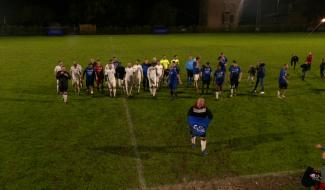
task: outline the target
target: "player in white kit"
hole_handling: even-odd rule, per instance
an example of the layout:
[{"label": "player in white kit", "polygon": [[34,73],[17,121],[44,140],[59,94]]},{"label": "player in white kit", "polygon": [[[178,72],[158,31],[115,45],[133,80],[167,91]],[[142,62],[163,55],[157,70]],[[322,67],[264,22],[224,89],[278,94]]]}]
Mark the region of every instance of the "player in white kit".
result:
[{"label": "player in white kit", "polygon": [[116,97],[116,85],[115,70],[114,65],[110,63],[108,63],[105,67],[105,77],[107,80],[108,89],[111,97]]},{"label": "player in white kit", "polygon": [[137,92],[139,95],[140,91],[141,84],[143,77],[143,70],[139,60],[138,59],[134,65],[133,64],[134,76],[134,84],[137,89]]},{"label": "player in white kit", "polygon": [[125,69],[125,74],[126,72],[124,80],[125,85],[126,93],[126,94],[128,97],[132,96],[132,90],[133,84],[134,78],[133,80],[134,74],[134,70],[131,63],[128,63],[128,65]]},{"label": "player in white kit", "polygon": [[[82,75],[83,71],[83,70],[82,66],[78,63],[77,64],[77,68],[80,70],[78,71],[82,74],[80,76]],[[80,77],[80,80],[79,83],[81,89],[83,86],[82,78]]]},{"label": "player in white kit", "polygon": [[58,61],[58,65],[56,67],[55,65],[54,71],[54,75],[56,79],[57,88],[55,89],[57,89],[57,93],[59,93],[59,81],[56,76],[57,76],[57,73],[62,70],[63,62],[64,61]]},{"label": "player in white kit", "polygon": [[149,67],[147,73],[148,77],[147,75],[149,82],[149,87],[151,95],[154,97],[156,96],[156,92],[157,90],[158,84],[157,69],[155,65],[153,65]]},{"label": "player in white kit", "polygon": [[162,86],[164,74],[164,70],[163,65],[161,65],[160,61],[158,61],[156,67],[155,65],[157,72],[157,89],[161,86]]},{"label": "player in white kit", "polygon": [[80,94],[80,86],[81,76],[82,74],[79,67],[78,66],[78,65],[75,61],[72,67],[71,65],[70,71],[72,78],[72,85],[75,90],[78,94],[79,96]]}]

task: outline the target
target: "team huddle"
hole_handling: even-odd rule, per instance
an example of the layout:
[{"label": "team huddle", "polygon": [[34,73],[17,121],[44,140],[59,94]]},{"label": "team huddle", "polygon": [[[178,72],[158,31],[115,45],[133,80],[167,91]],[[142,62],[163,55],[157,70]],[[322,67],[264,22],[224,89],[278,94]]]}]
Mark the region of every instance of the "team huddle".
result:
[{"label": "team huddle", "polygon": [[[67,69],[61,60],[55,68],[54,72],[57,82],[57,92],[61,94],[65,103],[67,103],[68,80],[71,79],[74,90],[79,96],[81,88],[84,86],[85,79],[85,86],[89,95],[93,95],[95,87],[100,91],[104,92],[106,88],[110,97],[116,97],[118,92],[123,95],[124,94],[128,97],[133,96],[134,91],[139,94],[142,85],[144,91],[149,91],[151,96],[156,97],[159,89],[162,87],[168,87],[171,95],[173,99],[177,97],[177,88],[182,82],[180,76],[181,64],[176,54],[170,62],[165,55],[160,59],[154,58],[150,61],[146,58],[140,65],[140,60],[136,60],[134,64],[128,63],[125,68],[120,61],[114,56],[106,65],[102,65],[100,60],[91,59],[87,67],[84,70],[81,65],[76,62],[74,62],[69,71]],[[238,92],[238,88],[242,77],[242,70],[235,59],[230,65],[227,70],[228,62],[228,58],[221,52],[217,60],[216,69],[213,71],[209,62],[205,64],[201,65],[200,56],[193,58],[190,56],[185,65],[187,73],[187,87],[193,87],[198,94],[201,87],[201,94],[208,94],[211,82],[212,80],[215,88],[215,100],[219,99],[224,90],[224,85],[227,80],[230,84],[229,97],[237,96]],[[252,92],[257,94],[257,88],[260,87],[260,94],[264,95],[264,81],[266,70],[266,63],[260,62],[255,66],[251,65],[248,70],[249,77],[246,79],[253,84],[256,76],[255,86]],[[279,89],[277,93],[279,99],[285,98],[285,92],[288,87],[288,69],[289,65],[285,64],[281,70],[279,76]],[[305,63],[301,65],[302,71],[302,80],[305,80],[306,73],[310,70],[313,58],[311,53],[309,53]],[[295,69],[299,60],[298,56],[293,55],[291,61],[291,65]],[[325,64],[321,64],[320,72],[322,78],[324,78]]]}]

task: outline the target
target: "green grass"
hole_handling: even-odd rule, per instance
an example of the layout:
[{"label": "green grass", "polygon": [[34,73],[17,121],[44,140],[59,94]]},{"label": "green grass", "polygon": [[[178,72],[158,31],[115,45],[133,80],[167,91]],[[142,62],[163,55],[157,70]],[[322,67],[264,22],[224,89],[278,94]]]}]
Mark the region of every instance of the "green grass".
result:
[{"label": "green grass", "polygon": [[[70,93],[68,106],[64,104],[55,92],[54,67],[60,58],[70,67],[73,60],[79,60],[84,67],[92,56],[106,62],[113,56],[117,56],[124,63],[147,57],[178,54],[183,64],[189,55],[200,55],[203,62],[209,61],[214,64],[220,51],[225,52],[230,61],[236,59],[244,71],[244,79],[246,79],[249,65],[255,65],[258,60],[264,60],[267,64],[266,93],[264,97],[249,95],[253,87],[244,80],[240,85],[240,96],[230,99],[223,96],[221,101],[215,102],[212,95],[206,96],[208,105],[214,113],[214,119],[208,131],[208,145],[209,155],[203,159],[199,154],[199,148],[193,151],[189,145],[189,136],[186,121],[186,115],[189,108],[198,96],[192,89],[180,88],[180,98],[171,102],[166,88],[160,91],[157,99],[152,99],[148,93],[142,93],[127,101],[132,119],[144,172],[144,177],[149,187],[177,183],[185,180],[208,180],[215,177],[253,174],[302,169],[309,165],[316,167],[321,164],[320,153],[313,148],[314,143],[325,143],[324,128],[324,113],[325,83],[319,79],[318,65],[324,55],[325,43],[325,34],[311,35],[291,33],[287,34],[205,34],[156,36],[152,35],[102,36],[32,37],[4,37],[0,39],[0,189],[126,189],[139,187],[136,165],[136,158],[130,138],[122,97],[112,99],[99,94],[92,98],[83,93],[80,97]],[[299,80],[300,71],[289,69],[290,79],[287,100],[283,101],[276,98],[277,82],[278,73],[283,64],[289,62],[292,53],[297,53],[303,61],[310,50],[314,55],[314,65],[305,82]],[[182,71],[184,84],[186,72]]]}]

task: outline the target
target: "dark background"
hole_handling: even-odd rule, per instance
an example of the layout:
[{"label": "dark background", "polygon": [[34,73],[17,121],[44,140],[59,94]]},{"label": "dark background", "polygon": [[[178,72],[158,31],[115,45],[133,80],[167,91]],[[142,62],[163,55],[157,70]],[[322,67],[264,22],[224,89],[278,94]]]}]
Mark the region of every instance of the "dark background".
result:
[{"label": "dark background", "polygon": [[[0,7],[0,23],[3,24],[4,17],[7,24],[16,25],[36,25],[47,26],[56,23],[64,25],[72,25],[86,23],[92,23],[101,26],[133,26],[154,25],[177,26],[181,25],[185,26],[196,25],[200,25],[200,10],[201,0],[86,0],[28,0],[24,1],[20,0],[1,0]],[[280,23],[283,18],[290,16],[295,17],[295,15],[306,18],[300,22],[312,22],[324,16],[325,16],[325,0],[280,0],[279,5],[277,0],[261,0],[261,19],[267,22]],[[241,19],[240,24],[254,24],[256,21],[256,11],[259,0],[245,0],[243,12]]]}]

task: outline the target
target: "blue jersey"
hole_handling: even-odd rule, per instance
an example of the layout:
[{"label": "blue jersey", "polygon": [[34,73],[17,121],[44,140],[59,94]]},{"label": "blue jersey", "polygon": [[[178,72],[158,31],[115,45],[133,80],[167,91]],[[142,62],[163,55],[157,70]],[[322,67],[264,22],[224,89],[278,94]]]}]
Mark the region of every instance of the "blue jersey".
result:
[{"label": "blue jersey", "polygon": [[225,72],[221,69],[217,70],[216,70],[214,74],[215,82],[218,84],[222,84],[224,81],[225,76]]},{"label": "blue jersey", "polygon": [[84,72],[84,76],[86,73],[86,80],[90,80],[89,81],[94,79],[95,75],[95,72],[93,67],[87,67]]},{"label": "blue jersey", "polygon": [[224,65],[227,64],[228,60],[226,56],[219,56],[218,60],[220,60],[218,61],[224,64]]},{"label": "blue jersey", "polygon": [[281,84],[286,83],[287,83],[286,79],[287,75],[287,72],[283,67],[280,72],[279,79],[279,83],[283,83]]},{"label": "blue jersey", "polygon": [[142,64],[143,76],[146,77],[147,77],[147,73],[148,69],[150,66],[149,64],[144,64],[146,63]]},{"label": "blue jersey", "polygon": [[211,67],[206,67],[208,66],[202,68],[202,80],[206,81],[210,81],[211,73],[212,72]]},{"label": "blue jersey", "polygon": [[178,71],[177,67],[172,67],[169,71],[169,80],[171,84],[176,84],[178,83],[178,79],[179,69]]},{"label": "blue jersey", "polygon": [[239,66],[235,67],[236,66],[230,66],[229,70],[230,74],[230,79],[237,79],[235,80],[239,79],[239,78],[241,71],[240,67]]},{"label": "blue jersey", "polygon": [[222,71],[226,72],[226,67],[225,63],[221,62],[219,62],[219,64],[221,68]]},{"label": "blue jersey", "polygon": [[195,74],[199,74],[200,73],[200,69],[199,69],[197,61],[194,61],[193,64],[193,73]]},{"label": "blue jersey", "polygon": [[193,60],[188,60],[186,63],[186,69],[192,71],[193,71],[193,64],[194,60],[192,59]]}]

